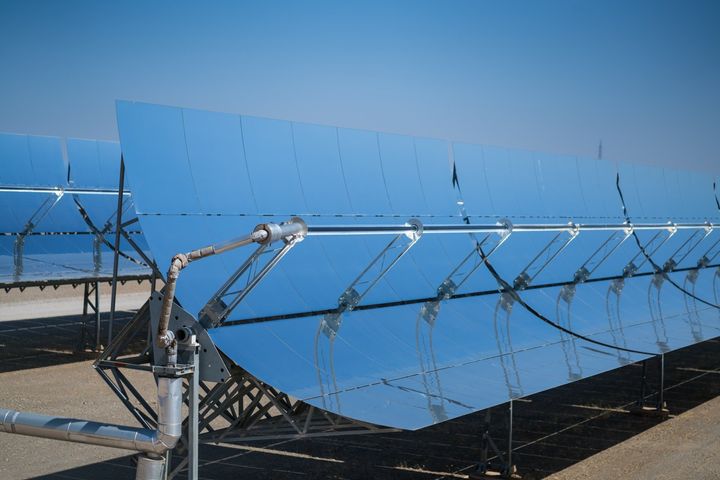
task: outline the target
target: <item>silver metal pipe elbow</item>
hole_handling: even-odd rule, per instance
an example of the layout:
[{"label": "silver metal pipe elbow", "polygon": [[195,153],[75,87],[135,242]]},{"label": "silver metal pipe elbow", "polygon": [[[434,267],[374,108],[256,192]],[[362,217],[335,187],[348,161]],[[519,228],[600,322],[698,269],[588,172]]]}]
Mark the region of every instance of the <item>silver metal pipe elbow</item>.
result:
[{"label": "silver metal pipe elbow", "polygon": [[55,417],[0,408],[0,432],[4,432],[53,439],[132,450],[160,455],[175,447],[181,436],[182,430],[182,378],[160,377],[158,383],[158,426],[156,430],[144,428],[123,426],[69,418]]},{"label": "silver metal pipe elbow", "polygon": [[159,377],[158,382],[158,420],[156,440],[157,445],[162,449],[162,453],[175,447],[182,434],[182,378]]}]

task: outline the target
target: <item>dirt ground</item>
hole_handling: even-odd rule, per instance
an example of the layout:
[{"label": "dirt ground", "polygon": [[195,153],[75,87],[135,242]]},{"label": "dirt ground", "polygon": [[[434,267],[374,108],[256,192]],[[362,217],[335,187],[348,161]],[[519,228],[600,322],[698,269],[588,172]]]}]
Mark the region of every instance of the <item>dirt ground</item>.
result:
[{"label": "dirt ground", "polygon": [[[83,286],[74,288],[68,284],[55,289],[49,287],[42,291],[35,287],[21,291],[17,289],[0,293],[0,322],[61,316],[66,315],[75,315],[82,311],[83,303]],[[147,298],[150,289],[148,281],[140,283],[130,281],[124,285],[119,285],[119,294],[116,300],[116,309],[121,310],[133,310],[142,305]],[[101,311],[106,312],[110,310],[111,298],[111,289],[109,284],[103,282],[100,286],[100,296],[99,303]]]},{"label": "dirt ground", "polygon": [[[43,414],[63,416],[130,425],[134,425],[135,420],[105,385],[92,367],[92,360],[34,369],[0,373],[0,403],[2,407]],[[17,479],[32,478],[81,466],[127,456],[129,451],[15,435],[0,434],[0,479]],[[151,376],[140,372],[129,371],[128,375],[146,392],[153,392],[155,387]],[[129,462],[127,478],[132,478],[133,471]]]},{"label": "dirt ground", "polygon": [[696,480],[713,480],[720,479],[720,398],[716,398],[646,431],[626,441],[597,454],[548,478],[548,480],[604,480],[609,479],[668,480],[682,478],[692,478]]}]

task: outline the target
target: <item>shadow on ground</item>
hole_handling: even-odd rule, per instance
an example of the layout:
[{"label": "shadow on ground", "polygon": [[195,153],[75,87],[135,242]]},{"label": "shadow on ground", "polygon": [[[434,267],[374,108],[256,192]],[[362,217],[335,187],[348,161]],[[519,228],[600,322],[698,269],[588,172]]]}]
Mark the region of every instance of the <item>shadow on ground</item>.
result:
[{"label": "shadow on ground", "polygon": [[[420,479],[465,478],[480,458],[481,434],[490,413],[490,432],[502,449],[506,448],[508,404],[414,432],[324,438],[278,442],[253,443],[246,446],[222,446],[206,445],[201,448],[200,478],[267,479],[325,478],[342,479]],[[515,462],[524,479],[538,479],[565,468],[631,437],[657,424],[661,420],[630,414],[627,409],[639,397],[642,368],[638,365],[631,365],[538,394],[514,402],[513,446]],[[720,395],[720,341],[714,339],[665,355],[666,375],[666,400],[673,416]],[[50,480],[102,478],[106,480],[135,478],[131,455],[110,461],[77,468],[37,478]],[[655,359],[646,365],[651,389],[657,388],[658,363]],[[185,478],[184,472],[177,478]]]},{"label": "shadow on ground", "polygon": [[[94,352],[96,336],[95,316],[73,315],[39,319],[0,322],[0,373],[81,361],[96,358],[98,352]],[[113,321],[113,331],[117,332],[132,318],[133,312],[127,311],[118,311]],[[100,333],[101,345],[106,343],[109,323],[109,313],[102,313],[100,323]]]}]

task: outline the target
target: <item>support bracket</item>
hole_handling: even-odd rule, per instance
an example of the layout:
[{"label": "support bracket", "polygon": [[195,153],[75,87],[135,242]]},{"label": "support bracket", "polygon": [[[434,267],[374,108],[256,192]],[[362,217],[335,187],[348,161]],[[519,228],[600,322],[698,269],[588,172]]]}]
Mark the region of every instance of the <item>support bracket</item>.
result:
[{"label": "support bracket", "polygon": [[[529,263],[517,277],[513,280],[513,288],[518,291],[526,289],[541,272],[576,238],[580,231],[576,225],[570,223],[570,228],[566,231],[558,232]],[[563,238],[566,234],[568,238]]]},{"label": "support bracket", "polygon": [[[195,335],[202,352],[202,360],[198,374],[199,380],[222,383],[229,378],[228,367],[204,327],[194,319],[195,318],[177,304],[173,303],[168,330],[175,332],[175,336],[180,342],[191,335]],[[149,312],[152,332],[157,331],[164,294],[157,292],[153,292],[149,300]],[[165,365],[167,361],[166,349],[152,347],[153,365]],[[178,349],[178,363],[185,364],[193,364],[192,352],[186,349]]]}]

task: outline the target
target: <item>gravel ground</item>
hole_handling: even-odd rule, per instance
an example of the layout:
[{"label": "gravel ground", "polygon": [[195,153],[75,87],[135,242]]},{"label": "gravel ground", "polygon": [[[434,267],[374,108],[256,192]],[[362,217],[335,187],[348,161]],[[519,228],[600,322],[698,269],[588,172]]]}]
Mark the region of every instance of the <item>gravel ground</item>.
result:
[{"label": "gravel ground", "polygon": [[[93,370],[91,361],[79,362],[34,369],[13,371],[0,374],[0,403],[2,407],[38,413],[132,425],[137,423]],[[31,478],[129,455],[127,451],[123,450],[15,435],[0,434],[0,478],[5,480]],[[152,377],[142,372],[127,371],[128,375],[146,392],[154,392],[155,388]],[[133,469],[127,461],[128,472],[124,478],[133,478]]]},{"label": "gravel ground", "polygon": [[[42,291],[35,287],[29,288],[22,292],[18,290],[0,293],[0,322],[70,315],[75,315],[83,311],[83,285],[73,288],[69,284],[56,289],[48,288]],[[133,310],[139,308],[147,298],[150,290],[148,282],[137,283],[130,282],[119,286],[119,295],[116,302],[116,309],[121,310]],[[101,284],[99,305],[102,312],[110,311],[111,290],[109,284]]]},{"label": "gravel ground", "polygon": [[593,456],[569,468],[549,477],[548,480],[602,480],[619,478],[645,480],[675,480],[679,478],[692,478],[696,480],[713,480],[720,479],[720,398],[716,398],[648,430],[626,441]]}]

